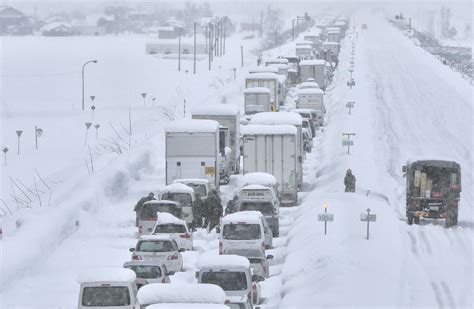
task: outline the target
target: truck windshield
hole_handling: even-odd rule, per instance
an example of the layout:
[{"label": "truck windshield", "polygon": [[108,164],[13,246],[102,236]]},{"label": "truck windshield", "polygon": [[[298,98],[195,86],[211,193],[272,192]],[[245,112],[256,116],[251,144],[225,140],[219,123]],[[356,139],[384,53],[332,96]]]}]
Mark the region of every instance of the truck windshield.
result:
[{"label": "truck windshield", "polygon": [[240,291],[247,290],[247,280],[245,272],[233,272],[229,271],[219,272],[214,271],[212,272],[203,272],[201,279],[201,283],[205,283],[218,285],[225,291]]},{"label": "truck windshield", "polygon": [[186,233],[186,227],[182,224],[160,224],[155,227],[154,233]]},{"label": "truck windshield", "polygon": [[452,190],[460,190],[459,184],[458,173],[457,169],[447,168],[443,168],[435,166],[424,166],[414,170],[413,176],[413,186],[412,195],[416,196],[437,198],[439,197],[443,197],[448,194]]},{"label": "truck windshield", "polygon": [[162,195],[161,199],[175,201],[175,202],[179,202],[182,206],[187,207],[192,206],[192,199],[190,194],[188,193],[187,193],[167,192]]},{"label": "truck windshield", "polygon": [[128,287],[122,286],[102,286],[98,287],[84,287],[83,291],[82,300],[81,302],[83,306],[88,307],[126,306],[131,304],[130,295]]},{"label": "truck windshield", "polygon": [[166,252],[179,251],[174,247],[172,242],[164,240],[165,241],[156,241],[158,240],[149,241],[143,240],[145,241],[140,241],[137,245],[136,251],[143,252]]},{"label": "truck windshield", "polygon": [[261,239],[261,232],[259,224],[248,224],[241,223],[237,224],[228,224],[224,225],[223,232],[223,238],[229,240],[238,240]]},{"label": "truck windshield", "polygon": [[127,268],[133,270],[135,273],[137,278],[148,279],[154,279],[159,278],[163,275],[162,274],[160,267],[156,266],[138,265],[130,265],[132,266],[127,266]]},{"label": "truck windshield", "polygon": [[274,208],[272,203],[270,202],[253,202],[255,201],[249,202],[246,201],[242,202],[240,207],[240,211],[259,211],[264,215],[272,215],[273,213]]}]

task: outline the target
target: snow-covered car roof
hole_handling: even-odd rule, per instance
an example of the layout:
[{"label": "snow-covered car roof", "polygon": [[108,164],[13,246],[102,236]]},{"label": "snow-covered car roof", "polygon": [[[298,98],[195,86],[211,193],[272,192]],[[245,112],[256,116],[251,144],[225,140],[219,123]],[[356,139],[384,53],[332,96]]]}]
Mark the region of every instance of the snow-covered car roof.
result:
[{"label": "snow-covered car roof", "polygon": [[278,73],[278,68],[267,66],[255,66],[257,67],[252,67],[249,69],[249,73],[253,74],[256,73]]},{"label": "snow-covered car roof", "polygon": [[312,45],[305,45],[301,44],[303,45],[298,45],[297,44],[296,49],[312,49]]},{"label": "snow-covered car roof", "polygon": [[240,190],[271,190],[271,189],[262,185],[258,184],[250,184],[245,186]]},{"label": "snow-covered car roof", "polygon": [[271,92],[271,90],[269,88],[265,87],[252,87],[244,89],[244,93],[265,93],[270,94]]},{"label": "snow-covered car roof", "polygon": [[173,132],[184,133],[190,132],[209,133],[213,133],[219,131],[219,125],[217,121],[212,120],[190,119],[184,119],[180,120],[177,120],[169,123],[164,126],[165,132],[169,133]]},{"label": "snow-covered car roof", "polygon": [[159,304],[154,304],[146,307],[146,309],[202,309],[228,309],[230,308],[226,305],[222,304],[202,303],[171,303],[173,304],[167,303],[163,303]]},{"label": "snow-covered car roof", "polygon": [[255,114],[251,117],[250,124],[279,125],[290,124],[292,125],[301,126],[302,122],[301,116],[295,113],[281,111],[279,112],[263,112]]},{"label": "snow-covered car roof", "polygon": [[266,253],[262,250],[249,248],[251,249],[243,248],[228,248],[225,252],[227,253],[226,254],[242,256],[248,258],[264,258]]},{"label": "snow-covered car roof", "polygon": [[299,90],[300,89],[309,88],[314,88],[318,89],[319,88],[319,84],[317,82],[311,81],[305,81],[307,82],[303,82],[298,85]]},{"label": "snow-covered car roof", "polygon": [[297,92],[298,95],[302,95],[305,94],[305,95],[310,94],[324,94],[324,91],[318,88],[304,88],[302,89],[298,89]]},{"label": "snow-covered car roof", "polygon": [[167,304],[175,303],[180,304],[180,303],[211,304],[224,304],[225,300],[225,292],[219,286],[211,284],[200,284],[178,283],[163,284],[157,283],[151,283],[153,284],[148,284],[139,289],[136,297],[141,305],[148,305],[160,303]]},{"label": "snow-covered car roof", "polygon": [[95,268],[89,269],[80,273],[77,279],[78,283],[82,284],[82,283],[105,282],[125,282],[123,283],[134,282],[136,279],[136,274],[132,270],[123,268],[118,268],[108,267],[106,268]]},{"label": "snow-covered car roof", "polygon": [[243,268],[248,269],[250,266],[249,260],[245,257],[237,255],[215,255],[217,256],[204,255],[198,260],[197,266],[200,270],[207,269],[211,269],[236,268]]},{"label": "snow-covered car roof", "polygon": [[241,134],[244,135],[297,135],[297,128],[293,125],[266,125],[250,124],[241,128]]},{"label": "snow-covered car roof", "polygon": [[280,63],[287,64],[289,62],[288,59],[284,58],[271,58],[266,60],[265,59],[265,64],[270,63]]},{"label": "snow-covered car roof", "polygon": [[165,234],[159,234],[155,235],[143,235],[138,238],[138,241],[165,241],[167,240],[172,241],[170,240],[175,240],[175,237],[171,235]]},{"label": "snow-covered car roof", "polygon": [[168,200],[150,200],[152,201],[148,201],[144,203],[143,204],[143,205],[158,204],[170,204],[178,206],[181,206],[179,202],[172,201]]},{"label": "snow-covered car roof", "polygon": [[194,190],[193,188],[182,183],[174,183],[164,187],[160,192],[160,196],[161,196],[165,193],[170,192],[180,192],[194,194]]},{"label": "snow-covered car roof", "polygon": [[169,213],[162,212],[158,212],[156,224],[154,225],[171,224],[177,224],[186,225],[186,224],[185,220],[180,219]]},{"label": "snow-covered car roof", "polygon": [[227,115],[231,116],[238,115],[240,112],[239,107],[235,105],[231,104],[201,104],[201,105],[193,107],[191,110],[191,114],[194,115]]},{"label": "snow-covered car roof", "polygon": [[242,179],[244,183],[249,184],[273,185],[274,185],[278,184],[276,179],[272,174],[261,172],[254,172],[252,173],[248,173],[244,175],[243,175]]},{"label": "snow-covered car roof", "polygon": [[305,65],[325,65],[326,61],[321,59],[310,59],[306,60],[303,60],[300,62],[300,66]]},{"label": "snow-covered car roof", "polygon": [[249,79],[261,80],[272,79],[278,79],[278,75],[275,73],[271,73],[265,72],[263,73],[255,73],[249,74],[244,78]]},{"label": "snow-covered car roof", "polygon": [[255,223],[260,223],[261,221],[262,213],[258,211],[241,211],[239,212],[233,213],[225,216],[222,218],[222,222],[225,223],[234,223],[238,222]]}]

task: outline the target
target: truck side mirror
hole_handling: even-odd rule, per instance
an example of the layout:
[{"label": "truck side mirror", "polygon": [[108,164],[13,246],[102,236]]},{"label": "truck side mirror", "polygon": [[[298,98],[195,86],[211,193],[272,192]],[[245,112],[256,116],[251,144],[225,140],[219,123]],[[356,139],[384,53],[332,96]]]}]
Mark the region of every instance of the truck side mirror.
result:
[{"label": "truck side mirror", "polygon": [[272,255],[268,255],[267,254],[266,259],[272,259],[275,257]]},{"label": "truck side mirror", "polygon": [[299,163],[303,163],[303,161],[302,156],[299,156],[298,159]]},{"label": "truck side mirror", "polygon": [[195,272],[195,277],[197,280],[199,276],[199,272]]},{"label": "truck side mirror", "polygon": [[402,167],[402,172],[405,173],[407,172],[407,166],[405,165],[403,166]]},{"label": "truck side mirror", "polygon": [[252,277],[252,281],[255,282],[260,282],[265,280],[266,279],[262,276],[255,274]]},{"label": "truck side mirror", "polygon": [[129,252],[134,252],[135,250],[135,248],[129,248]]}]

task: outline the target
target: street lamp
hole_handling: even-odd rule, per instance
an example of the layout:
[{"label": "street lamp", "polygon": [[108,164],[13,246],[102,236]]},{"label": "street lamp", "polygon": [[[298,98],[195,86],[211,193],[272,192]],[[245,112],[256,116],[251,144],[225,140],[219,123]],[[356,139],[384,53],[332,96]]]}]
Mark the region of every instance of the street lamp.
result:
[{"label": "street lamp", "polygon": [[299,32],[299,21],[309,21],[311,19],[307,13],[305,13],[304,16],[296,16],[296,19],[293,19],[292,22],[292,27],[293,41],[295,37],[294,32],[295,34],[295,30],[294,23],[296,20],[296,37],[298,36]]},{"label": "street lamp", "polygon": [[82,67],[82,111],[84,111],[84,74],[85,66],[90,63],[97,63],[97,60],[92,60],[85,62]]}]

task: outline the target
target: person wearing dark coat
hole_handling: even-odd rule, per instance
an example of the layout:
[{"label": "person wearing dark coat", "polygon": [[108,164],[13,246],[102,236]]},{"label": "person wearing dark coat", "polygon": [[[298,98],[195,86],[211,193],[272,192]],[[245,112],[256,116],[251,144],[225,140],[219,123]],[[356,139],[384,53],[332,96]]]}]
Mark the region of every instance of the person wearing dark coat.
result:
[{"label": "person wearing dark coat", "polygon": [[201,198],[200,194],[196,194],[196,198],[194,203],[193,206],[193,227],[196,228],[201,228],[203,225],[203,220],[204,204]]},{"label": "person wearing dark coat", "polygon": [[346,175],[344,179],[345,191],[346,192],[355,192],[356,184],[356,179],[354,175],[352,173],[351,169],[349,169],[346,171]]},{"label": "person wearing dark coat", "polygon": [[206,227],[208,222],[209,226],[209,231],[210,231],[215,227],[219,225],[219,221],[223,214],[223,210],[220,197],[219,197],[217,192],[216,190],[212,190],[208,197],[207,202],[206,209],[207,207],[207,216],[205,225]]},{"label": "person wearing dark coat", "polygon": [[226,215],[235,212],[236,210],[237,205],[238,197],[237,195],[234,195],[233,199],[229,200],[226,207],[225,212]]},{"label": "person wearing dark coat", "polygon": [[139,217],[142,207],[144,203],[152,200],[156,200],[154,196],[154,193],[150,192],[148,195],[148,196],[141,198],[137,203],[134,208],[134,210],[136,214],[136,225],[138,228]]}]

